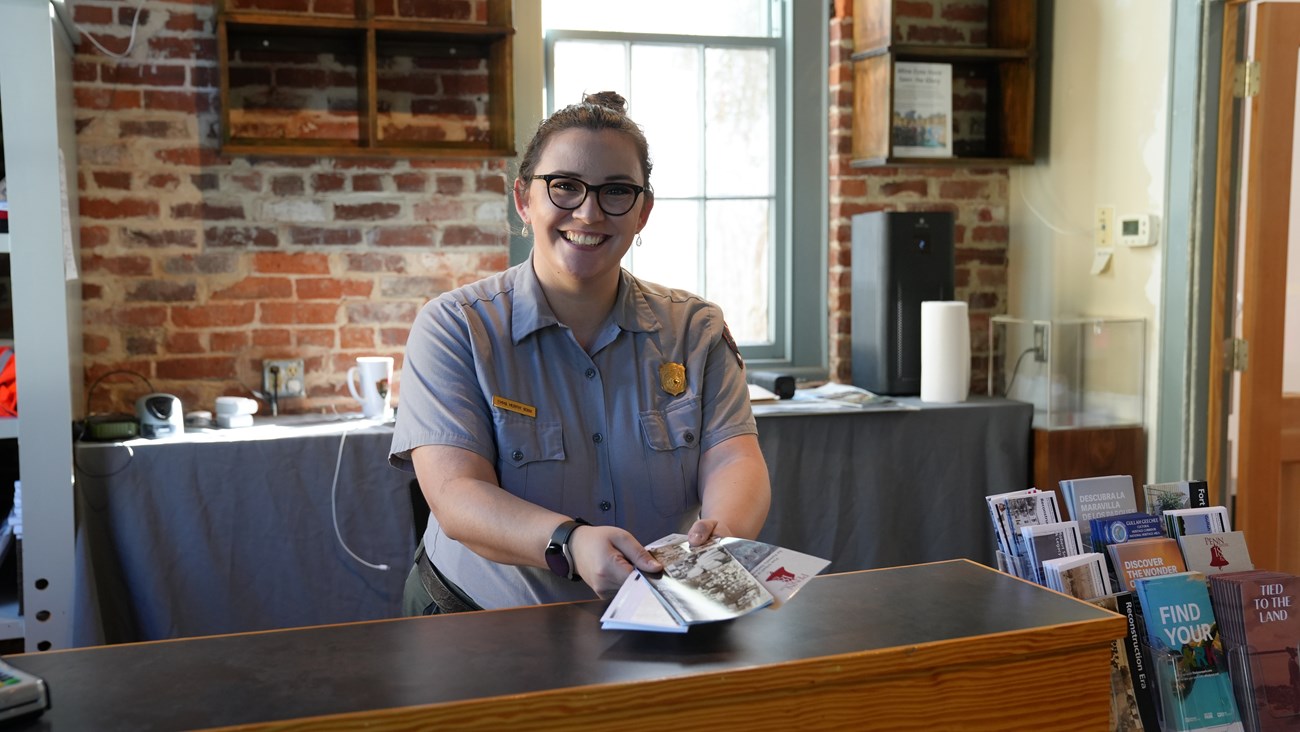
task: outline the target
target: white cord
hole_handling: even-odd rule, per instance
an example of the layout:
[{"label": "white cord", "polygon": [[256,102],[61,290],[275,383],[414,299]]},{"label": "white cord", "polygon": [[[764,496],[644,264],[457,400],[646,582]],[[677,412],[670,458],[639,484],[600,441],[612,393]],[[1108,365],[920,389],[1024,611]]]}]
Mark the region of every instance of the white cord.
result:
[{"label": "white cord", "polygon": [[111,51],[106,48],[89,33],[86,29],[79,25],[75,27],[98,49],[107,56],[118,59],[126,58],[132,51],[136,41],[136,34],[141,13],[142,8],[145,0],[137,0],[135,12],[131,27],[131,32],[128,45],[124,51],[120,53],[116,53]]},{"label": "white cord", "polygon": [[383,571],[389,570],[390,566],[386,564],[377,564],[366,561],[353,552],[342,537],[337,514],[337,502],[336,497],[338,480],[345,441],[347,434],[352,430],[345,430],[341,435],[331,489],[331,506],[334,528],[338,542],[353,559],[364,566]]},{"label": "white cord", "polygon": [[1068,236],[1087,237],[1091,236],[1091,232],[1083,230],[1068,230],[1057,227],[1036,209],[1028,199],[1024,192],[1024,186],[1017,186],[1020,197],[1023,203],[1034,216],[1045,226],[1050,230],[1056,233]]}]

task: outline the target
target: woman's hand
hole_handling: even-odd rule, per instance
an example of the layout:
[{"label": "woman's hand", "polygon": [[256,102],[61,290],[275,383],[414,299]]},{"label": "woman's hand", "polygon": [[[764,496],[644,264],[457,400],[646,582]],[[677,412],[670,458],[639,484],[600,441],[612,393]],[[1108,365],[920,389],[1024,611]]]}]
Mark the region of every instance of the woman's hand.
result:
[{"label": "woman's hand", "polygon": [[662,571],[662,566],[628,531],[612,526],[584,526],[576,527],[570,538],[569,547],[579,575],[600,597],[609,597],[616,593],[634,568],[651,573]]}]

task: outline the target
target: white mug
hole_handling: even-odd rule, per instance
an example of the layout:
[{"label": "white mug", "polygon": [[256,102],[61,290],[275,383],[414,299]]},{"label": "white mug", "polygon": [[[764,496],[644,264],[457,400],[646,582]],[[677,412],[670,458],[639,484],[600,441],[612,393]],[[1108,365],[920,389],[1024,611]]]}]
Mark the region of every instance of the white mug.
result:
[{"label": "white mug", "polygon": [[[394,359],[390,357],[357,357],[357,365],[348,369],[346,379],[349,390],[354,398],[362,404],[362,411],[365,418],[381,417],[386,420],[391,419],[393,415],[391,404],[390,390],[394,367]],[[360,393],[356,384],[358,377],[360,382]]]}]

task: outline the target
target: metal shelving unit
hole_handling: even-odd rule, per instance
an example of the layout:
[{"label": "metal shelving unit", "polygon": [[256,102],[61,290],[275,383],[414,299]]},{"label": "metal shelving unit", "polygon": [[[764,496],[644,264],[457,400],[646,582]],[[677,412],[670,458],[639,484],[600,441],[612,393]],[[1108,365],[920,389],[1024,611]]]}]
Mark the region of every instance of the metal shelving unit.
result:
[{"label": "metal shelving unit", "polygon": [[[63,23],[58,5],[50,0],[5,0],[0,5],[0,97],[3,101],[2,136],[10,210],[9,233],[0,237],[0,249],[9,256],[14,310],[14,349],[19,358],[17,374],[19,419],[0,427],[0,437],[17,438],[23,496],[22,509],[23,536],[21,586],[9,581],[0,588],[0,639],[23,638],[25,652],[71,647],[75,539],[71,424],[82,390],[80,282],[64,267],[67,260],[77,261],[76,146],[71,74],[77,31]],[[25,618],[17,613],[20,590]]]}]

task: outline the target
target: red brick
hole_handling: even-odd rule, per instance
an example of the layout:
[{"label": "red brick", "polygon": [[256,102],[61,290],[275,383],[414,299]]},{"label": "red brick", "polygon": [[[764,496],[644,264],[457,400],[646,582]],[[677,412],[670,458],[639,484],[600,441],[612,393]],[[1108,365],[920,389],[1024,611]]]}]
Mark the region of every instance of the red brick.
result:
[{"label": "red brick", "polygon": [[368,297],[373,289],[373,283],[367,280],[345,280],[330,278],[302,278],[295,282],[297,299],[301,300],[330,299],[336,300],[347,297]]},{"label": "red brick", "polygon": [[352,190],[358,192],[378,192],[383,190],[383,177],[375,174],[357,174],[352,177]]},{"label": "red brick", "polygon": [[971,229],[971,242],[994,243],[1001,243],[1006,244],[1009,240],[1009,230],[1007,226],[1003,225],[995,225],[991,226],[976,226]]},{"label": "red brick", "polygon": [[137,284],[128,291],[127,298],[133,302],[191,302],[195,300],[197,288],[194,282],[182,282],[163,280],[148,280]]},{"label": "red brick", "polygon": [[224,332],[214,332],[209,335],[210,351],[217,353],[226,353],[231,352],[238,353],[247,349],[250,342],[250,337],[247,331],[228,331]]},{"label": "red brick", "polygon": [[970,3],[972,4],[948,4],[943,7],[940,15],[945,21],[972,23],[986,23],[988,19],[988,9],[987,4]]},{"label": "red brick", "polygon": [[353,253],[346,255],[346,267],[347,271],[364,272],[380,272],[396,274],[402,274],[407,271],[405,258],[400,255],[368,253]]},{"label": "red brick", "polygon": [[189,254],[164,258],[163,263],[163,270],[169,274],[190,274],[194,273],[211,274],[228,274],[234,272],[236,268],[236,260],[231,254],[223,252],[206,252],[198,255]]},{"label": "red brick", "polygon": [[253,192],[260,192],[262,189],[262,175],[258,171],[245,174],[231,174],[228,179],[236,187],[243,190]]},{"label": "red brick", "polygon": [[256,254],[253,261],[253,270],[262,273],[297,274],[329,274],[329,257],[323,254],[307,253],[268,253]]},{"label": "red brick", "polygon": [[159,215],[159,208],[156,200],[125,198],[115,200],[103,198],[83,198],[79,201],[79,213],[83,218],[94,219],[155,218]]},{"label": "red brick", "polygon": [[356,229],[332,229],[312,227],[291,227],[290,232],[290,239],[294,244],[303,245],[349,245],[362,243],[362,233]]},{"label": "red brick", "polygon": [[197,232],[191,229],[149,230],[123,229],[122,234],[123,243],[131,245],[139,245],[154,248],[178,247],[197,248]]},{"label": "red brick", "polygon": [[219,76],[217,66],[194,66],[190,67],[190,80],[191,86],[200,89],[212,89],[219,86]]},{"label": "red brick", "polygon": [[138,90],[122,89],[89,88],[78,86],[74,89],[74,96],[78,110],[116,110],[137,109],[141,107],[141,95]]},{"label": "red brick", "polygon": [[410,226],[412,227],[386,227],[374,230],[372,234],[372,243],[377,246],[416,246],[421,247],[433,245],[433,238],[431,229],[427,227]]},{"label": "red brick", "polygon": [[215,59],[217,55],[216,38],[174,37],[156,36],[148,39],[150,58],[190,60],[200,59],[205,60]]},{"label": "red brick", "polygon": [[222,206],[205,202],[179,204],[172,206],[170,212],[171,218],[181,220],[191,219],[214,220],[222,220],[245,219],[245,213],[242,205],[228,205]]},{"label": "red brick", "polygon": [[[131,86],[154,86],[183,87],[186,82],[185,65],[141,64],[127,61],[111,65],[102,65],[100,69],[100,78],[105,84]],[[120,45],[125,45],[124,38]]]},{"label": "red brick", "polygon": [[924,179],[915,179],[911,180],[891,181],[880,184],[880,191],[881,195],[890,197],[910,194],[922,197],[924,197],[929,193],[928,181]]},{"label": "red brick", "polygon": [[157,327],[166,324],[167,310],[166,306],[147,305],[149,306],[118,306],[106,309],[85,310],[83,313],[85,323],[93,325],[97,324],[123,327]]},{"label": "red brick", "polygon": [[81,260],[81,269],[87,273],[96,273],[103,272],[122,277],[131,277],[146,276],[152,274],[152,258],[140,256],[124,256],[106,257],[95,255],[88,256],[83,253]]},{"label": "red brick", "polygon": [[945,199],[974,199],[986,197],[988,192],[987,184],[981,181],[953,180],[940,183],[939,196]]},{"label": "red brick", "polygon": [[152,174],[147,181],[147,186],[150,188],[172,191],[178,187],[180,182],[178,176],[171,174]]},{"label": "red brick", "polygon": [[200,19],[196,13],[182,12],[174,10],[168,13],[167,18],[163,27],[168,30],[177,31],[191,31],[210,32],[210,25],[208,20]]},{"label": "red brick", "polygon": [[392,176],[396,189],[401,192],[423,192],[426,187],[426,179],[422,174],[416,173],[403,173]]},{"label": "red brick", "polygon": [[339,347],[343,349],[358,350],[371,349],[376,346],[375,328],[345,327],[339,330]]},{"label": "red brick", "polygon": [[107,227],[101,226],[82,226],[80,229],[80,244],[82,249],[88,249],[100,247],[108,244],[110,240],[110,231]]},{"label": "red brick", "polygon": [[933,2],[909,0],[896,0],[894,6],[895,18],[930,19],[934,17],[934,7]]},{"label": "red brick", "polygon": [[228,287],[213,292],[211,297],[215,300],[240,299],[258,300],[273,298],[278,299],[292,297],[293,293],[293,284],[288,278],[278,277],[247,277]]},{"label": "red brick", "polygon": [[213,167],[227,163],[217,151],[208,148],[190,147],[183,147],[157,150],[153,155],[166,164],[196,167]]},{"label": "red brick", "polygon": [[167,335],[165,345],[167,352],[188,354],[197,353],[202,353],[206,351],[200,334],[192,331],[184,331],[182,332],[172,332]]},{"label": "red brick", "polygon": [[204,230],[204,241],[206,246],[228,248],[267,247],[276,247],[279,242],[279,237],[273,229],[253,226],[243,227],[210,227]]},{"label": "red brick", "polygon": [[330,192],[342,190],[346,182],[346,176],[341,174],[321,173],[312,175],[312,187],[315,192]]},{"label": "red brick", "polygon": [[153,336],[138,336],[130,336],[125,339],[125,350],[127,354],[132,356],[143,355],[156,355],[158,351],[158,342]]},{"label": "red brick", "polygon": [[505,232],[490,232],[476,226],[448,226],[442,233],[441,241],[444,246],[475,246],[498,245],[504,244],[506,237]]},{"label": "red brick", "polygon": [[292,345],[292,332],[286,329],[256,329],[252,331],[253,346],[262,347],[287,346]]},{"label": "red brick", "polygon": [[277,325],[331,324],[337,321],[338,304],[315,303],[277,302],[275,303],[261,303],[260,308],[260,322],[264,324]]},{"label": "red brick", "polygon": [[401,347],[405,346],[410,332],[409,328],[380,328],[380,343],[386,346]]},{"label": "red brick", "polygon": [[381,324],[402,323],[409,323],[413,322],[421,304],[411,303],[390,303],[366,302],[364,303],[351,303],[347,305],[347,321],[352,324],[367,323]]},{"label": "red brick", "polygon": [[123,171],[94,171],[92,176],[98,188],[122,190],[129,190],[131,186],[131,173]]},{"label": "red brick", "polygon": [[145,89],[143,93],[144,107],[153,110],[172,111],[194,113],[206,112],[210,111],[215,107],[213,94],[203,92],[177,91],[167,91],[151,89]]},{"label": "red brick", "polygon": [[335,332],[331,329],[301,329],[294,332],[295,344],[300,347],[311,347],[334,348],[335,340]]},{"label": "red brick", "polygon": [[201,328],[224,327],[232,327],[251,324],[254,320],[256,306],[251,303],[242,303],[238,304],[216,304],[187,307],[171,307],[171,322],[179,327]]},{"label": "red brick", "polygon": [[382,158],[340,158],[334,160],[333,167],[340,170],[391,170],[396,167],[397,161],[392,159]]},{"label": "red brick", "polygon": [[203,357],[163,358],[155,362],[155,371],[158,378],[163,379],[224,379],[233,378],[236,374],[236,360],[231,356],[210,356]]},{"label": "red brick", "polygon": [[113,19],[113,12],[111,8],[98,7],[85,5],[84,3],[78,3],[73,6],[73,18],[76,23],[80,25],[107,25],[111,23]]},{"label": "red brick", "polygon": [[274,176],[271,181],[271,192],[278,196],[301,195],[304,191],[304,182],[302,176],[292,175]]},{"label": "red brick", "polygon": [[88,355],[95,355],[103,353],[107,351],[111,343],[109,339],[103,336],[94,335],[83,333],[83,352]]}]

